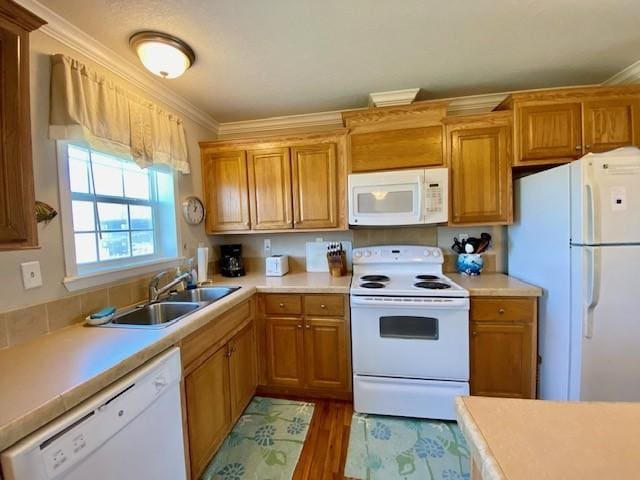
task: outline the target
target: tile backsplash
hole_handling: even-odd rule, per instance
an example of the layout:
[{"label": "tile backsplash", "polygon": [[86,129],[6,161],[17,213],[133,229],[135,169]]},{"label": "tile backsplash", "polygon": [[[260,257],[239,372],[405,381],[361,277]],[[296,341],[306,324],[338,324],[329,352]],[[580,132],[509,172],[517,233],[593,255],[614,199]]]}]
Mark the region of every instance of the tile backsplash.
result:
[{"label": "tile backsplash", "polygon": [[110,305],[120,308],[136,304],[147,298],[147,288],[150,277],[146,277],[78,294],[67,296],[48,302],[25,307],[6,312],[0,314],[0,349],[16,345],[31,340],[40,336],[83,321],[86,316],[100,309]]}]

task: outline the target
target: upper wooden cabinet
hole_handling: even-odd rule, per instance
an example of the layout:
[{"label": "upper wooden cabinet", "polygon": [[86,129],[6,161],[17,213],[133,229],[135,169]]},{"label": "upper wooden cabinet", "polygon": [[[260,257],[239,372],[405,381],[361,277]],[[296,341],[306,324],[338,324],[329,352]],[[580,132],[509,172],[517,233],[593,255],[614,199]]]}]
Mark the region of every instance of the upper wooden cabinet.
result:
[{"label": "upper wooden cabinet", "polygon": [[587,152],[602,152],[616,148],[631,145],[640,145],[640,119],[639,115],[640,95],[619,99],[614,99],[587,101],[583,103],[584,127],[584,147]]},{"label": "upper wooden cabinet", "polygon": [[591,152],[604,152],[615,148],[632,145],[640,146],[640,125],[638,124],[640,111],[640,86],[622,86],[620,87],[590,87],[523,92],[511,95],[497,108],[512,110],[514,118],[514,166],[534,166],[567,163]]},{"label": "upper wooden cabinet", "polygon": [[31,144],[29,80],[29,32],[41,27],[45,22],[20,6],[10,1],[2,1],[0,5],[0,130],[2,134],[0,140],[0,250],[11,250],[36,247],[37,243],[37,234],[35,214],[35,201]]},{"label": "upper wooden cabinet", "polygon": [[204,185],[206,212],[206,232],[235,231],[250,230],[250,216],[246,156],[245,151],[212,152],[202,155],[202,174]]},{"label": "upper wooden cabinet", "polygon": [[339,197],[337,193],[338,179],[338,169],[335,144],[320,144],[292,148],[292,177],[294,224],[295,228],[336,228],[338,223],[339,203],[344,210],[344,197]]},{"label": "upper wooden cabinet", "polygon": [[451,191],[450,214],[450,224],[457,225],[509,224],[512,220],[511,139],[511,118],[509,112],[495,112],[493,113],[448,119],[446,128],[449,157]]},{"label": "upper wooden cabinet", "polygon": [[286,229],[293,228],[292,219],[291,178],[291,164],[288,148],[274,148],[276,149],[250,150],[247,155],[248,165],[251,228],[257,230]]},{"label": "upper wooden cabinet", "polygon": [[524,107],[520,110],[520,142],[521,148],[520,163],[552,159],[569,161],[580,156],[582,151],[581,142],[581,105],[577,103],[566,103],[568,104],[536,105]]},{"label": "upper wooden cabinet", "polygon": [[446,115],[448,102],[439,101],[437,102],[420,102],[400,107],[382,107],[343,113],[343,119],[350,132],[351,172],[362,172],[403,168],[435,167],[444,165],[442,120]]},{"label": "upper wooden cabinet", "polygon": [[346,129],[331,132],[252,140],[235,140],[201,143],[201,150],[205,203],[207,213],[206,230],[209,234],[236,232],[276,232],[294,229],[309,230],[347,229],[346,194],[347,163],[346,158]]}]

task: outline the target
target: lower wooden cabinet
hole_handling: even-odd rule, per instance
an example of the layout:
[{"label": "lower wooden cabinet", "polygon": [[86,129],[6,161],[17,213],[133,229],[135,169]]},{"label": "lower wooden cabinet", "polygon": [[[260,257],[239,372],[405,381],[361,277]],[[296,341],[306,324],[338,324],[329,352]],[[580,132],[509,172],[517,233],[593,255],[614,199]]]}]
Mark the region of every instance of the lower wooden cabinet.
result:
[{"label": "lower wooden cabinet", "polygon": [[253,396],[257,385],[256,345],[253,300],[240,305],[192,334],[183,341],[181,346],[182,350],[184,385],[184,417],[186,441],[188,448],[191,478],[197,480]]},{"label": "lower wooden cabinet", "polygon": [[[262,319],[265,339],[261,356],[264,361],[264,376],[263,387],[272,388],[277,392],[346,398],[351,390],[351,378],[349,341],[348,304],[343,295],[264,295],[262,299],[263,308],[266,313]],[[274,315],[269,313],[279,309],[293,311],[292,304],[302,308],[299,315]]]},{"label": "lower wooden cabinet", "polygon": [[187,410],[187,422],[189,442],[189,449],[192,477],[196,478],[203,470],[227,433],[231,420],[228,358],[226,345],[215,352],[201,365],[184,378]]},{"label": "lower wooden cabinet", "polygon": [[470,363],[471,395],[522,398],[536,398],[537,346],[537,298],[511,297],[501,297],[481,298],[471,298],[470,327]]}]

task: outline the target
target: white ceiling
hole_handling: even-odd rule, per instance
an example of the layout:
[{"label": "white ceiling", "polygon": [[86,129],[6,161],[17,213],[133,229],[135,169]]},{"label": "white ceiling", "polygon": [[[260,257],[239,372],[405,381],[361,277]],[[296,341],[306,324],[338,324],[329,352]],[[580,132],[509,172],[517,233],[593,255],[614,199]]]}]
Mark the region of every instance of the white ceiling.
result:
[{"label": "white ceiling", "polygon": [[221,122],[361,107],[366,106],[368,92],[422,87],[421,98],[436,98],[555,86],[600,83],[640,58],[640,0],[256,0],[42,0],[44,4],[125,58],[137,61],[127,44],[131,33],[147,29],[164,31],[180,37],[192,46],[197,56],[196,64],[179,79],[166,81],[167,85]]}]

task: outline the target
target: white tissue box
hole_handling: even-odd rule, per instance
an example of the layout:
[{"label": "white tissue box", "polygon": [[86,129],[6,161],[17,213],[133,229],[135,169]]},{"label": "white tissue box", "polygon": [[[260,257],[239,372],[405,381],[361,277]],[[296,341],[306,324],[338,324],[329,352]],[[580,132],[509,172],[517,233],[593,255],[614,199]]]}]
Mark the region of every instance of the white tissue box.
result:
[{"label": "white tissue box", "polygon": [[266,276],[282,276],[286,274],[289,270],[288,255],[273,255],[266,258]]}]

